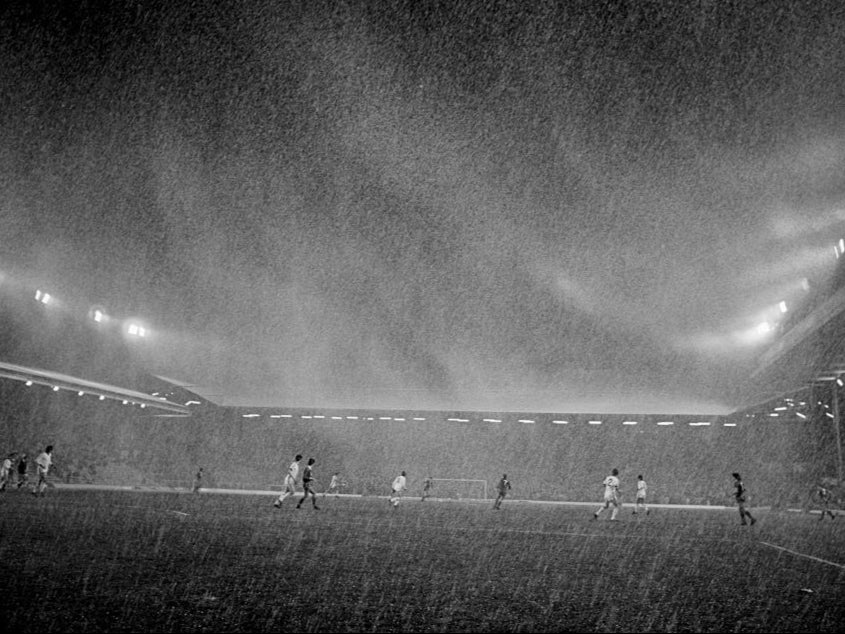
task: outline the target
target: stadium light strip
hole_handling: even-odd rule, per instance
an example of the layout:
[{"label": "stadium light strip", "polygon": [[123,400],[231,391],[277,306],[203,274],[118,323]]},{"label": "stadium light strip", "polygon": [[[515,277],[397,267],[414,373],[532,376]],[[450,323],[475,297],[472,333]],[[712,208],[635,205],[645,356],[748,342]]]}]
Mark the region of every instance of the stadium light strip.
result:
[{"label": "stadium light strip", "polygon": [[500,419],[489,418],[485,418],[484,417],[483,422],[497,423],[501,423],[503,421]]},{"label": "stadium light strip", "polygon": [[535,422],[534,420],[528,419],[519,419],[518,422],[528,424],[534,424]]},{"label": "stadium light strip", "polygon": [[553,424],[564,425],[568,424],[568,421],[562,420],[553,420],[552,422]]},{"label": "stadium light strip", "polygon": [[245,418],[253,418],[260,417],[260,414],[252,413],[248,414],[243,414],[242,417]]},{"label": "stadium light strip", "polygon": [[738,425],[735,423],[723,423],[723,426],[728,427],[735,427]]},{"label": "stadium light strip", "polygon": [[661,426],[674,425],[674,422],[672,421],[659,421],[661,422],[657,422],[657,425]]},{"label": "stadium light strip", "polygon": [[414,417],[413,420],[416,421],[424,421],[427,419],[423,417]]},{"label": "stadium light strip", "polygon": [[332,416],[331,419],[334,420],[343,420],[343,417],[339,416]]},{"label": "stadium light strip", "polygon": [[454,418],[448,418],[447,421],[452,422],[469,422],[469,420],[468,419]]},{"label": "stadium light strip", "polygon": [[689,425],[692,426],[710,426],[711,424],[710,422],[706,421],[701,421],[697,422],[690,422]]},{"label": "stadium light strip", "polygon": [[386,421],[392,420],[392,417],[379,417],[379,420]]},{"label": "stadium light strip", "polygon": [[358,420],[358,416],[346,416],[346,419],[349,420]]},{"label": "stadium light strip", "polygon": [[639,423],[636,421],[623,421],[622,425],[636,425]]},{"label": "stadium light strip", "polygon": [[602,421],[598,420],[592,420],[588,421],[588,424],[593,425],[601,425],[602,423]]},{"label": "stadium light strip", "polygon": [[300,415],[300,418],[303,419],[310,419],[313,417],[310,415]]},{"label": "stadium light strip", "polygon": [[800,412],[796,412],[796,415],[802,419],[806,419],[807,418],[804,414]]},{"label": "stadium light strip", "polygon": [[111,385],[93,382],[71,376],[7,363],[0,361],[0,378],[6,378],[22,382],[28,387],[38,384],[49,388],[56,393],[62,390],[96,396],[102,401],[109,399],[134,404],[148,404],[155,409],[164,409],[177,412],[181,414],[189,414],[188,409],[179,404],[157,399],[148,394]]},{"label": "stadium light strip", "polygon": [[406,419],[401,417],[397,417],[393,419],[396,421],[401,422],[407,421],[406,420]]},{"label": "stadium light strip", "polygon": [[314,415],[313,418],[318,419],[323,419],[326,417],[323,415]]}]

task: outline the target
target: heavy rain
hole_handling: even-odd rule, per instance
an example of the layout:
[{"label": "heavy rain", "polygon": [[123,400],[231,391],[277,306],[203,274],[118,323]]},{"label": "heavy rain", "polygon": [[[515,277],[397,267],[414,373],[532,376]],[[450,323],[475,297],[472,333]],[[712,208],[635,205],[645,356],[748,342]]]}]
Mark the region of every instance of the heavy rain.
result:
[{"label": "heavy rain", "polygon": [[128,0],[106,4],[9,2],[0,9],[0,450],[0,503],[2,623],[19,631],[836,631],[845,615],[841,406],[845,369],[845,6],[840,2],[647,2],[431,1],[158,3]]}]

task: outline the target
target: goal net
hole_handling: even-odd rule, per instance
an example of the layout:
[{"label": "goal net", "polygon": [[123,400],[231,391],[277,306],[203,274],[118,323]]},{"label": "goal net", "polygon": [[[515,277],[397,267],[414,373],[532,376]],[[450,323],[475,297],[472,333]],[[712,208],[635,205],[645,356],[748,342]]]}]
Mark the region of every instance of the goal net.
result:
[{"label": "goal net", "polygon": [[432,485],[427,495],[433,498],[464,499],[487,499],[487,481],[475,479],[453,479],[431,478]]}]

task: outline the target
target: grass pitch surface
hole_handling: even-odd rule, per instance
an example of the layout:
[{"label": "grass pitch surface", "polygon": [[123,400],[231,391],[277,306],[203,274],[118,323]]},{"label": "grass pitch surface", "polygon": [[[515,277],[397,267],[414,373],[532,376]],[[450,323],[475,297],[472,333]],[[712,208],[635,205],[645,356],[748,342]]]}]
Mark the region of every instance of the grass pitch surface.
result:
[{"label": "grass pitch surface", "polygon": [[512,631],[648,631],[835,632],[845,623],[845,519],[819,521],[817,515],[760,513],[755,527],[741,527],[736,511],[655,510],[648,516],[633,516],[626,506],[617,522],[591,520],[592,508],[505,502],[501,511],[491,510],[492,504],[404,500],[396,510],[384,499],[319,498],[320,511],[287,500],[279,511],[266,496],[51,490],[44,499],[11,490],[0,497],[0,580],[3,629],[16,632],[313,631],[367,632]]}]

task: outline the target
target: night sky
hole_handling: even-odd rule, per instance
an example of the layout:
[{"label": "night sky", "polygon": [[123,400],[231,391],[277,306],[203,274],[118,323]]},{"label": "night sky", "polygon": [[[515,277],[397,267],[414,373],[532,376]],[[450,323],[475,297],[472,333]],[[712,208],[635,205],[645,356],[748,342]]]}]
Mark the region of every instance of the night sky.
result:
[{"label": "night sky", "polygon": [[105,306],[112,315],[145,317],[154,333],[139,352],[153,371],[224,393],[226,401],[299,406],[659,413],[720,413],[732,408],[735,387],[749,372],[764,342],[753,342],[758,324],[776,315],[778,301],[801,302],[803,280],[816,280],[834,267],[833,243],[845,234],[845,8],[843,2],[270,2],[4,3],[0,11],[0,267],[7,275],[49,286],[58,295]]}]

